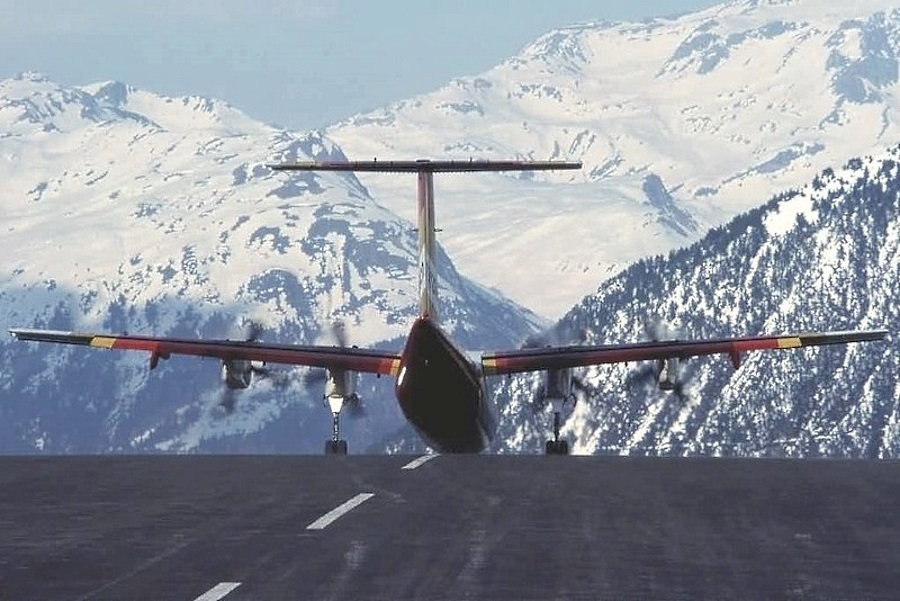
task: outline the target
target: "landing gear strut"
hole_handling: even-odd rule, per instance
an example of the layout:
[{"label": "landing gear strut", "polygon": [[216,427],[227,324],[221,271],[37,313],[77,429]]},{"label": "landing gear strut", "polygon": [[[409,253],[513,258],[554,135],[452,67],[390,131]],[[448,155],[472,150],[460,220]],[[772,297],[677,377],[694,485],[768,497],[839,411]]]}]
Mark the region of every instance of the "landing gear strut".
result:
[{"label": "landing gear strut", "polygon": [[348,451],[347,441],[340,439],[340,413],[343,407],[345,397],[334,395],[326,398],[326,404],[330,407],[332,414],[333,422],[332,439],[325,442],[325,447],[324,451],[326,455],[346,455]]},{"label": "landing gear strut", "polygon": [[553,413],[552,423],[553,439],[546,441],[545,450],[546,455],[569,455],[569,441],[560,438],[561,418],[562,411],[569,401],[574,408],[577,398],[572,387],[578,382],[572,375],[571,370],[567,368],[548,369],[544,375],[544,381],[537,389],[533,403],[534,411],[543,410],[550,402]]},{"label": "landing gear strut", "polygon": [[548,455],[569,455],[569,445],[567,439],[560,439],[560,411],[554,408],[553,417],[553,430],[554,436],[553,440],[546,441],[545,452]]}]

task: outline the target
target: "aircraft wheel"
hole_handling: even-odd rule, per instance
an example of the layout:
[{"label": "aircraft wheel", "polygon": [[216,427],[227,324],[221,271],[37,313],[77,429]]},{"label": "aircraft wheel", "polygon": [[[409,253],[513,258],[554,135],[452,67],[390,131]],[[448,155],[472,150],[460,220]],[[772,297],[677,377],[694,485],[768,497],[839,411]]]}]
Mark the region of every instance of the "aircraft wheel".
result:
[{"label": "aircraft wheel", "polygon": [[545,447],[545,453],[548,455],[569,455],[569,445],[567,440],[547,440]]},{"label": "aircraft wheel", "polygon": [[325,455],[346,455],[348,451],[348,448],[346,440],[332,441],[334,440],[328,440],[325,444]]}]

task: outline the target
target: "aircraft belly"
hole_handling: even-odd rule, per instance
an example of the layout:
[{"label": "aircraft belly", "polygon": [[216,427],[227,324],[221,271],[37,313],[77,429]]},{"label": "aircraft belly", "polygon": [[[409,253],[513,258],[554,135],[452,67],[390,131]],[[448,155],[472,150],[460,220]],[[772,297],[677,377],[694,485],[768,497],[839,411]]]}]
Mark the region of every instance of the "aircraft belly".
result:
[{"label": "aircraft belly", "polygon": [[414,324],[407,341],[396,386],[397,397],[404,415],[426,441],[436,450],[443,453],[476,453],[483,450],[493,433],[493,421],[485,399],[485,394],[478,371],[452,343],[436,324],[427,319],[420,319]]}]

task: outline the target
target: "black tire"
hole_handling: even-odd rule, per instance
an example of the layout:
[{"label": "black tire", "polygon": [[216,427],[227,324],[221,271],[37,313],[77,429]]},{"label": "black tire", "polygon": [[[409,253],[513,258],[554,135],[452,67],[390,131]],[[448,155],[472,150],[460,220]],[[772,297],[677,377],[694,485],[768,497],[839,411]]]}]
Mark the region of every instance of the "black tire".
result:
[{"label": "black tire", "polygon": [[332,441],[334,440],[328,440],[325,444],[325,455],[347,455],[348,449],[347,440]]},{"label": "black tire", "polygon": [[545,447],[545,453],[548,455],[569,455],[569,445],[567,440],[562,439],[557,441],[553,440],[547,440]]}]

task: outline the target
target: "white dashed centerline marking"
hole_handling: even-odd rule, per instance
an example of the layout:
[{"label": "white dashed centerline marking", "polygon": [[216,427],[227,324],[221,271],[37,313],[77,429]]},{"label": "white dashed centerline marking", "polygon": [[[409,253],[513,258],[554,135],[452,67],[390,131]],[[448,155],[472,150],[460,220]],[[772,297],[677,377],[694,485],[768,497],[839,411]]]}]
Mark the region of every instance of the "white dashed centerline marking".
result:
[{"label": "white dashed centerline marking", "polygon": [[221,582],[195,599],[194,601],[217,601],[223,598],[242,584],[238,582]]},{"label": "white dashed centerline marking", "polygon": [[325,528],[339,518],[374,496],[374,493],[361,493],[339,506],[325,514],[321,517],[307,526],[306,530],[320,530]]},{"label": "white dashed centerline marking", "polygon": [[405,465],[400,469],[407,470],[413,470],[419,467],[429,461],[439,456],[436,454],[431,454],[429,455],[425,455],[416,459]]}]

